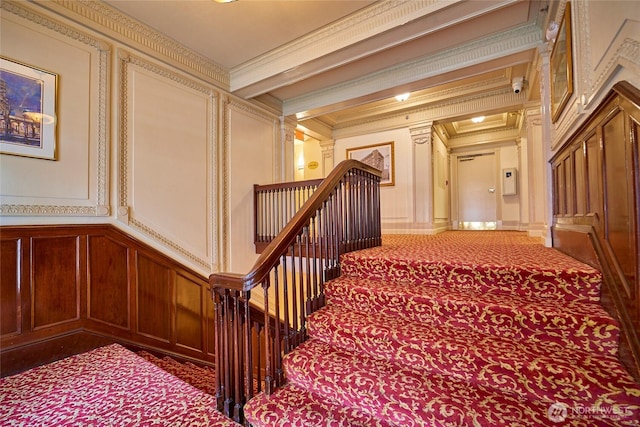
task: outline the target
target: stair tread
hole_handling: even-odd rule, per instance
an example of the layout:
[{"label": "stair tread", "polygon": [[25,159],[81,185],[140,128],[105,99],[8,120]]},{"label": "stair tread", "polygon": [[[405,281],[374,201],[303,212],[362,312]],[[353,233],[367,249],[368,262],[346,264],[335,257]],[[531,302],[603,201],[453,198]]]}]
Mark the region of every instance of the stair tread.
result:
[{"label": "stair tread", "polygon": [[409,321],[376,313],[360,313],[330,304],[310,316],[307,325],[309,336],[334,346],[380,359],[387,359],[398,365],[405,365],[428,372],[449,375],[455,378],[517,394],[532,399],[546,399],[568,403],[579,399],[582,404],[595,404],[604,399],[610,402],[640,404],[640,387],[615,357],[571,351],[565,347],[546,342],[516,340],[484,334],[473,330],[453,328]]},{"label": "stair tread", "polygon": [[309,427],[317,426],[328,427],[393,427],[393,425],[356,409],[342,406],[329,400],[318,398],[308,391],[297,387],[290,383],[276,390],[271,396],[261,393],[253,397],[244,408],[246,418],[253,426],[278,427],[288,427],[292,426]]},{"label": "stair tread", "polygon": [[[596,269],[580,262],[552,248],[547,248],[533,241],[526,241],[526,236],[503,234],[495,236],[495,241],[489,241],[486,235],[481,240],[472,234],[457,233],[450,241],[447,236],[385,236],[384,245],[341,255],[341,270],[343,275],[363,278],[410,281],[414,283],[436,283],[446,280],[449,288],[473,289],[478,292],[510,293],[556,299],[571,300],[576,299],[596,302],[600,300],[601,273]],[[518,287],[512,286],[517,281]]]},{"label": "stair tread", "polygon": [[431,284],[416,285],[408,282],[393,282],[344,276],[325,283],[325,292],[328,305],[338,305],[357,311],[399,316],[409,320],[463,328],[476,328],[484,333],[518,339],[536,338],[540,340],[544,339],[579,350],[613,355],[617,354],[620,333],[618,323],[598,304],[581,301],[558,301],[517,296],[475,292],[470,290],[453,289]]},{"label": "stair tread", "polygon": [[[285,371],[289,382],[320,397],[325,396],[338,400],[346,407],[358,408],[364,412],[392,424],[405,427],[435,425],[492,425],[537,426],[550,424],[547,411],[553,402],[534,401],[475,384],[459,381],[448,376],[433,374],[427,375],[422,371],[334,347],[315,339],[311,339],[286,356]],[[608,420],[570,419],[570,425],[610,425]],[[637,411],[626,416],[630,417],[639,416]]]}]

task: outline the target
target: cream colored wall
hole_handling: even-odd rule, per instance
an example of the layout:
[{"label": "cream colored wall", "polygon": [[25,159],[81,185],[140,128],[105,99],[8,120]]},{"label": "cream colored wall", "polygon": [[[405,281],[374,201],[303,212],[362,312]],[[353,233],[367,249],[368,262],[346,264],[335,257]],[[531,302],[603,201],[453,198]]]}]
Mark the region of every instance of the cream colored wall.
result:
[{"label": "cream colored wall", "polygon": [[517,183],[518,195],[503,195],[503,183],[502,178],[504,169],[511,168],[515,168],[518,182],[521,172],[519,165],[519,160],[520,150],[515,144],[501,148],[500,153],[499,172],[500,172],[498,184],[499,193],[498,198],[500,204],[501,218],[501,225],[503,229],[520,230],[521,220],[520,190]]},{"label": "cream colored wall", "polygon": [[449,154],[446,146],[437,134],[433,134],[433,139],[432,143],[433,149],[433,211],[434,223],[448,226],[450,219],[450,187],[449,164]]},{"label": "cream colored wall", "polygon": [[254,246],[254,238],[253,185],[272,183],[277,172],[278,133],[275,131],[278,127],[276,118],[248,108],[243,104],[234,102],[227,105],[226,112],[228,123],[227,145],[228,181],[224,193],[228,199],[228,212],[224,220],[229,231],[228,250],[229,257],[225,270],[237,273],[248,273],[257,257]]},{"label": "cream colored wall", "polygon": [[[572,19],[573,33],[572,43],[573,59],[574,92],[558,121],[552,125],[550,130],[551,150],[556,151],[588,116],[604,97],[615,83],[622,80],[627,80],[636,87],[640,87],[640,56],[637,49],[640,44],[640,2],[623,0],[593,1],[580,0],[570,2]],[[555,19],[559,22],[566,2],[562,0]]]},{"label": "cream colored wall", "polygon": [[335,165],[346,158],[346,149],[384,143],[394,141],[395,186],[381,186],[381,212],[383,232],[401,232],[412,226],[415,222],[414,202],[413,161],[413,146],[408,129],[393,130],[346,138],[336,140],[334,151]]},{"label": "cream colored wall", "polygon": [[94,31],[100,24],[92,21],[91,4],[77,4],[77,13],[56,5],[59,15],[30,2],[6,2],[1,3],[2,11],[0,30],[2,56],[58,73],[57,114],[58,158],[54,161],[0,154],[0,224],[64,224],[111,223],[205,275],[220,270],[246,273],[256,258],[253,241],[252,187],[254,183],[272,183],[282,175],[285,144],[282,140],[280,118],[228,95],[224,78],[214,64],[207,65],[207,60],[163,40],[163,36],[115,14],[100,18],[111,20],[108,31]]},{"label": "cream colored wall", "polygon": [[[304,164],[303,175],[305,180],[316,179],[324,178],[323,174],[322,163],[323,159],[322,152],[319,141],[313,138],[306,138],[303,144],[304,156]],[[311,169],[310,164],[315,167]]]},{"label": "cream colored wall", "polygon": [[3,11],[0,25],[1,53],[4,57],[58,74],[57,97],[57,160],[45,160],[0,154],[0,182],[1,212],[4,223],[9,216],[19,220],[30,217],[34,214],[40,216],[86,218],[109,215],[109,183],[106,178],[108,157],[107,111],[101,103],[106,98],[108,66],[110,58],[109,46],[96,37],[76,32],[64,34],[42,25],[38,25],[16,15]]}]

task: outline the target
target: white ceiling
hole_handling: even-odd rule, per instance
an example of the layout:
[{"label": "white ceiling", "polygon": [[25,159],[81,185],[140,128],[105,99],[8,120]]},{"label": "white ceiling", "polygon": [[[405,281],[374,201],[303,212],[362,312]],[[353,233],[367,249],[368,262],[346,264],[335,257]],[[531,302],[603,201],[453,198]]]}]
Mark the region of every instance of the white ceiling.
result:
[{"label": "white ceiling", "polygon": [[[443,123],[439,130],[453,138],[468,132],[478,132],[478,126],[512,126],[514,115],[526,105],[539,99],[538,78],[535,64],[536,50],[543,45],[543,31],[557,2],[550,0],[385,0],[378,1],[342,0],[244,0],[223,4],[208,0],[107,0],[108,4],[210,59],[229,72],[231,93],[246,99],[254,99],[287,115],[296,114],[302,126],[330,131],[389,115],[422,110],[432,105],[489,97],[512,92],[512,78],[524,77],[525,85],[521,94],[512,101],[495,105],[485,111],[465,111],[460,117],[436,117],[436,123]],[[483,125],[472,125],[467,120],[474,115],[488,116]],[[393,95],[411,91],[411,99],[402,103],[395,101]],[[460,122],[444,128],[444,122]]]}]

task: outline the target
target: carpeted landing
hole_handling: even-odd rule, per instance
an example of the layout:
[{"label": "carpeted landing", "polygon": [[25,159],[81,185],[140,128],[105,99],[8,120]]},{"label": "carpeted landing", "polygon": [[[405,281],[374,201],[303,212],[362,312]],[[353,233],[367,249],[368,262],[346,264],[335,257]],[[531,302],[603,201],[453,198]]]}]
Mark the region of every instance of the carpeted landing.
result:
[{"label": "carpeted landing", "polygon": [[517,232],[452,231],[433,236],[384,236],[383,246],[343,255],[341,266],[343,276],[326,284],[327,306],[310,316],[307,324],[309,340],[285,357],[287,385],[270,396],[259,394],[245,405],[245,415],[254,427],[295,426],[403,426],[611,426],[640,425],[640,387],[618,361],[619,327],[599,304],[601,277],[598,271]]}]

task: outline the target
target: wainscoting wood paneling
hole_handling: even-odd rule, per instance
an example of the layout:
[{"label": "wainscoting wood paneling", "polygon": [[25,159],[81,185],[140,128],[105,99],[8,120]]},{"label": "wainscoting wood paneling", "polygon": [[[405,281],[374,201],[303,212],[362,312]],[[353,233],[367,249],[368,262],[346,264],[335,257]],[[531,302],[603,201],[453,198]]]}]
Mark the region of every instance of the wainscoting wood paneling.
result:
[{"label": "wainscoting wood paneling", "polygon": [[4,239],[0,241],[1,264],[0,273],[0,309],[2,314],[0,326],[0,335],[4,336],[20,334],[21,330],[21,323],[22,314],[20,296],[21,289],[20,264],[20,252],[21,239]]},{"label": "wainscoting wood paneling", "polygon": [[127,246],[108,237],[100,235],[88,235],[88,242],[88,319],[100,322],[127,330],[131,328],[129,303],[129,250]]},{"label": "wainscoting wood paneling", "polygon": [[161,264],[143,255],[137,255],[137,317],[138,333],[154,338],[161,341],[169,342],[171,335],[171,306],[172,300],[171,295],[170,270]]},{"label": "wainscoting wood paneling", "polygon": [[603,304],[619,319],[624,335],[621,340],[621,356],[634,375],[640,379],[640,263],[639,238],[640,188],[639,143],[640,131],[640,91],[626,82],[621,82],[616,85],[590,117],[555,155],[552,159],[554,202],[554,246],[592,265],[598,265],[604,275]]},{"label": "wainscoting wood paneling", "polygon": [[[176,356],[186,360],[208,363],[214,363],[214,316],[208,280],[151,247],[136,240],[111,225],[72,225],[66,226],[0,226],[0,294],[2,311],[0,315],[0,372],[2,376],[55,359],[54,354],[71,354],[88,349],[90,342],[102,345],[111,342],[120,342],[128,346]],[[85,343],[82,337],[94,337]],[[71,346],[62,350],[60,346]]]},{"label": "wainscoting wood paneling", "polygon": [[202,287],[189,278],[181,275],[177,275],[176,280],[176,315],[175,319],[176,325],[176,339],[178,345],[197,350],[202,350],[203,334],[203,326],[201,320],[203,317],[203,299],[208,297],[208,295],[202,295]]},{"label": "wainscoting wood paneling", "polygon": [[32,266],[42,266],[42,268],[30,269],[32,300],[32,329],[36,330],[59,325],[65,322],[76,321],[80,320],[80,284],[81,276],[79,268],[80,264],[80,236],[32,237],[30,244],[31,248],[30,255]]}]

